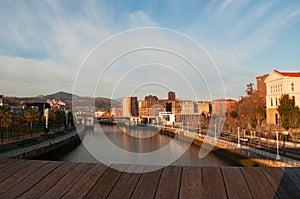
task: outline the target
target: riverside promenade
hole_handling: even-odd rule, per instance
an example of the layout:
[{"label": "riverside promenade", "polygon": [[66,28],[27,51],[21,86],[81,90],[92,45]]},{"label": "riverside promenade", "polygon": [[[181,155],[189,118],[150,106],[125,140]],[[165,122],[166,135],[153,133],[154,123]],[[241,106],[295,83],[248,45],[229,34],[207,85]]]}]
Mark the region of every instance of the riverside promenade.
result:
[{"label": "riverside promenade", "polygon": [[257,198],[261,199],[274,198],[300,198],[300,168],[236,167],[190,167],[170,166],[154,171],[146,173],[141,172],[148,167],[152,168],[155,166],[129,165],[114,165],[110,167],[100,163],[82,163],[42,161],[32,160],[0,159],[0,198],[107,198],[166,198],[170,199],[175,198],[203,198],[207,199],[230,198]]}]

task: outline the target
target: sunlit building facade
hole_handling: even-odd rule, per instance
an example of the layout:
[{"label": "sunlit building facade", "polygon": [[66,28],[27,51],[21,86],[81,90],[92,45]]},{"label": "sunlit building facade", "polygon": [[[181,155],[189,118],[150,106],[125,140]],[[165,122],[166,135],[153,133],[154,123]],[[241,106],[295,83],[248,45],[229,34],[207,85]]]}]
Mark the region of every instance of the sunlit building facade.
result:
[{"label": "sunlit building facade", "polygon": [[275,125],[279,124],[279,114],[277,110],[281,96],[285,94],[288,94],[290,98],[294,100],[296,106],[300,106],[300,72],[280,72],[276,70],[273,70],[269,76],[265,79],[267,93],[266,94],[266,101],[267,123],[270,124],[275,124]]}]

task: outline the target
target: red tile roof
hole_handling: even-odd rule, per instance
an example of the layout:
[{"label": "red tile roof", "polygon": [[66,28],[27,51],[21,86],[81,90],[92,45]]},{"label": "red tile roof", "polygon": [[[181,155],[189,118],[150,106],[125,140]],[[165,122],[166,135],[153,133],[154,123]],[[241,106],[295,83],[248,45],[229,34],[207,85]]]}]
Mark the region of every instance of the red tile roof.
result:
[{"label": "red tile roof", "polygon": [[280,72],[276,70],[273,70],[276,72],[284,76],[295,77],[300,77],[300,72]]}]

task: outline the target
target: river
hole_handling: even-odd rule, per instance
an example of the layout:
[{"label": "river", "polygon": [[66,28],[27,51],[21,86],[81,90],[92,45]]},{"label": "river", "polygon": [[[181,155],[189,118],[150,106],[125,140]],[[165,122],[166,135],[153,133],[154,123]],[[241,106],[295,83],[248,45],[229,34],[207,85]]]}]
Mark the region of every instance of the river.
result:
[{"label": "river", "polygon": [[201,148],[190,143],[163,135],[145,127],[136,127],[135,129],[121,128],[117,126],[110,126],[102,125],[101,128],[86,131],[84,138],[80,144],[76,148],[71,151],[65,151],[53,154],[47,155],[46,159],[51,160],[78,162],[85,162],[96,163],[100,162],[108,164],[114,163],[117,164],[142,164],[165,165],[188,166],[238,166],[236,163],[220,157],[211,151],[205,158],[199,158],[198,155],[200,149]]}]

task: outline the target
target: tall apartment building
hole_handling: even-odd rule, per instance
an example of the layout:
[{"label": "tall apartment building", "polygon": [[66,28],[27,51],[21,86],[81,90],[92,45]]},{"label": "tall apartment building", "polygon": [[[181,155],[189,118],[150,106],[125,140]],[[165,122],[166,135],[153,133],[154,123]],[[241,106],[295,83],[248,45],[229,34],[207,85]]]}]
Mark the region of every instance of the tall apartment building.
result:
[{"label": "tall apartment building", "polygon": [[171,91],[169,91],[168,94],[168,100],[176,100],[176,96],[175,92]]},{"label": "tall apartment building", "polygon": [[139,115],[138,112],[138,102],[137,97],[123,97],[122,103],[122,107],[123,117],[137,116]]},{"label": "tall apartment building", "polygon": [[290,98],[294,99],[295,103],[296,106],[300,106],[300,72],[280,72],[276,70],[273,70],[269,76],[265,79],[266,87],[266,93],[267,123],[270,124],[278,124],[279,122],[279,114],[277,110],[279,103],[279,99],[280,99],[282,95],[287,94],[291,97]]}]

